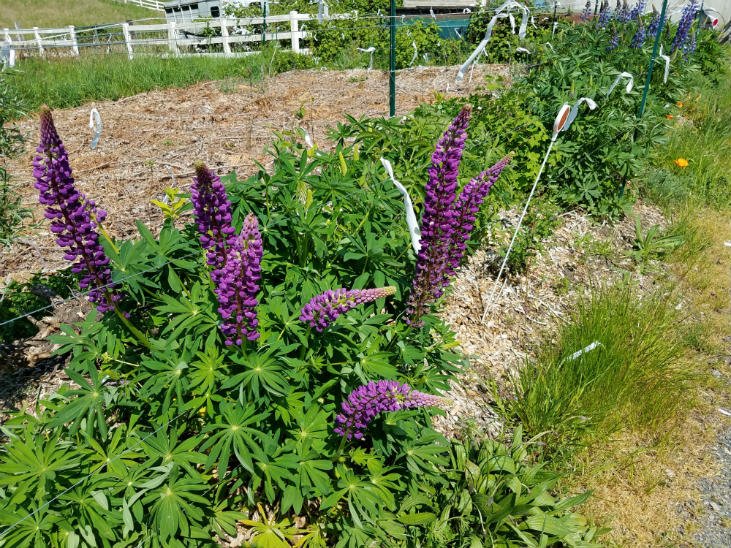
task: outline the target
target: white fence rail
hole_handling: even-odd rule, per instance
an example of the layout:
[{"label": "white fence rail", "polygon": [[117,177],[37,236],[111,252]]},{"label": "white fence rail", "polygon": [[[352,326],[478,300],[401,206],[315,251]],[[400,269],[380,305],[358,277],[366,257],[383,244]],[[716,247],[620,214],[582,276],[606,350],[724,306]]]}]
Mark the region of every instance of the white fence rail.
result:
[{"label": "white fence rail", "polygon": [[[253,44],[270,41],[289,42],[292,51],[298,53],[309,53],[300,43],[309,36],[302,23],[317,19],[316,15],[303,14],[293,11],[288,14],[263,17],[213,19],[202,22],[171,22],[160,24],[132,24],[124,23],[88,28],[67,27],[48,29],[3,29],[0,33],[0,41],[4,40],[15,53],[17,59],[30,56],[46,56],[53,54],[60,56],[77,56],[88,49],[99,50],[103,53],[126,53],[131,60],[136,54],[195,55],[235,56],[250,54],[254,49]],[[329,19],[347,19],[351,15],[331,15]]]}]

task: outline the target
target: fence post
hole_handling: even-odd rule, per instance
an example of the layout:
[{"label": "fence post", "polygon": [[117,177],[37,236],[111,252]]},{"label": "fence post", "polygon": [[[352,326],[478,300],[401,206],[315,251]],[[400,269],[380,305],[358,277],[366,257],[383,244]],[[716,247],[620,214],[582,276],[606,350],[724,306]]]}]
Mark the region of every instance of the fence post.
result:
[{"label": "fence post", "polygon": [[229,34],[227,26],[227,19],[223,17],[219,19],[220,24],[223,50],[225,57],[231,57],[231,50],[229,40]]},{"label": "fence post", "polygon": [[300,53],[300,38],[298,20],[298,11],[290,11],[289,15],[290,17],[291,46],[291,48],[294,53]]},{"label": "fence post", "polygon": [[122,23],[122,29],[128,54],[128,59],[132,60],[134,56],[133,51],[131,40],[131,36],[128,23]]},{"label": "fence post", "polygon": [[42,55],[44,55],[44,49],[42,44],[42,40],[40,36],[38,27],[33,27],[35,37],[39,52]]},{"label": "fence post", "polygon": [[169,49],[174,55],[178,56],[180,52],[177,43],[176,24],[173,20],[168,23],[168,35]]},{"label": "fence post", "polygon": [[73,55],[78,57],[79,55],[79,51],[77,39],[75,31],[75,26],[71,25],[67,28],[69,28],[69,32],[72,44],[71,46]]}]

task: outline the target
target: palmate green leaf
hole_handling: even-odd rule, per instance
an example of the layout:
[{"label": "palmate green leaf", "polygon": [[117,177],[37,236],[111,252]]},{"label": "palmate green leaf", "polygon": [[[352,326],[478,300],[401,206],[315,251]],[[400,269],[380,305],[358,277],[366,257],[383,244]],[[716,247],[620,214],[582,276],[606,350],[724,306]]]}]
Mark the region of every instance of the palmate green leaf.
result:
[{"label": "palmate green leaf", "polygon": [[223,383],[222,388],[228,388],[239,387],[241,402],[253,399],[258,400],[263,397],[269,400],[269,396],[279,397],[286,396],[290,391],[290,386],[282,373],[283,369],[277,362],[273,354],[281,349],[277,344],[265,353],[250,353],[243,356],[232,355],[231,360],[245,370],[230,377]]},{"label": "palmate green leaf", "polygon": [[91,469],[105,469],[108,474],[118,477],[126,473],[127,468],[136,464],[136,460],[142,455],[138,450],[130,450],[130,446],[126,444],[130,438],[130,432],[127,424],[121,424],[113,428],[110,439],[103,445],[90,436],[85,434],[84,440],[88,447],[86,451]]},{"label": "palmate green leaf", "polygon": [[16,438],[13,442],[9,443],[0,455],[0,487],[7,486],[19,486],[11,497],[11,501],[19,504],[28,496],[33,495],[36,501],[43,501],[48,494],[58,489],[61,484],[61,477],[81,464],[81,455],[73,450],[71,443],[60,440],[60,433],[48,439],[41,434],[28,433],[25,439]]},{"label": "palmate green leaf", "polygon": [[157,318],[162,322],[164,336],[169,334],[170,340],[175,340],[185,333],[200,335],[217,331],[219,319],[211,301],[209,285],[197,282],[191,286],[189,291],[174,296],[163,294],[159,296],[164,304],[154,307],[159,314]]},{"label": "palmate green leaf", "polygon": [[116,536],[114,529],[121,521],[121,513],[115,509],[110,510],[108,501],[103,491],[93,490],[93,478],[91,482],[86,482],[66,493],[60,499],[68,510],[64,512],[64,517],[72,526],[77,534],[84,538],[89,545],[103,544],[102,539],[115,540]]},{"label": "palmate green leaf", "polygon": [[199,445],[201,440],[194,436],[180,441],[180,437],[186,430],[186,424],[169,431],[165,429],[161,430],[154,435],[145,437],[142,443],[142,448],[152,463],[163,465],[175,464],[190,474],[196,474],[196,466],[206,462],[206,456],[194,449]]},{"label": "palmate green leaf", "polygon": [[55,539],[61,540],[54,534],[62,520],[61,516],[56,512],[36,503],[32,503],[28,508],[15,508],[9,510],[0,506],[0,525],[6,533],[0,540],[1,546],[44,548],[56,544]]},{"label": "palmate green leaf", "polygon": [[105,415],[105,410],[108,406],[111,393],[103,384],[93,363],[87,363],[85,370],[88,379],[80,373],[69,368],[66,373],[72,381],[79,385],[79,389],[61,390],[58,395],[68,400],[61,404],[48,404],[57,411],[48,424],[52,427],[57,427],[70,423],[69,431],[73,436],[84,423],[86,435],[93,436],[97,430],[102,438],[106,437],[108,432]]},{"label": "palmate green leaf", "polygon": [[185,538],[200,537],[203,532],[203,538],[206,538],[205,532],[208,526],[205,509],[210,506],[210,500],[198,494],[208,490],[205,480],[200,476],[188,474],[184,476],[179,468],[174,467],[166,483],[150,491],[142,500],[144,505],[149,505],[150,511],[148,523],[154,527],[158,539],[162,541],[172,538],[179,534]]},{"label": "palmate green leaf", "polygon": [[210,468],[217,464],[219,477],[223,479],[228,468],[231,455],[235,455],[239,463],[250,473],[255,474],[253,458],[265,463],[268,459],[255,438],[266,438],[265,434],[260,430],[249,425],[263,426],[262,421],[269,413],[257,413],[254,406],[243,406],[235,402],[226,402],[221,404],[220,413],[216,416],[215,423],[209,424],[203,429],[202,433],[211,435],[199,450],[203,451],[210,450],[206,465]]}]

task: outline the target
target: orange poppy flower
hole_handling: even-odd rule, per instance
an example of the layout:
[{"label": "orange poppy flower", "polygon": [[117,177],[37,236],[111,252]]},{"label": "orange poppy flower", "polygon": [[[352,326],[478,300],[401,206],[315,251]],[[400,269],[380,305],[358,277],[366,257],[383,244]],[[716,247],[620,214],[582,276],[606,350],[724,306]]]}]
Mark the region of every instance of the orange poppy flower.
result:
[{"label": "orange poppy flower", "polygon": [[678,158],[674,160],[674,164],[678,167],[680,168],[684,168],[688,167],[689,163],[687,159],[683,158]]}]

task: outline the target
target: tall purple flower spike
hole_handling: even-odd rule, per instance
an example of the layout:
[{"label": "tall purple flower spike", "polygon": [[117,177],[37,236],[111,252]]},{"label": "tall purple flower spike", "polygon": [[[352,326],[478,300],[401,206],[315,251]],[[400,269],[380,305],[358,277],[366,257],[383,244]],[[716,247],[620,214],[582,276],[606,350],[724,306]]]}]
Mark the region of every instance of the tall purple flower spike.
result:
[{"label": "tall purple flower spike", "polygon": [[338,317],[359,305],[392,295],[396,292],[396,287],[390,287],[356,290],[348,290],[344,288],[329,290],[312,298],[301,310],[300,321],[321,332],[332,324]]},{"label": "tall purple flower spike", "polygon": [[406,322],[418,325],[427,305],[440,297],[449,281],[448,264],[449,250],[453,239],[455,214],[452,207],[456,195],[458,170],[467,136],[467,129],[471,113],[470,105],[464,107],[438,142],[429,168],[421,227],[421,248],[418,254],[415,274],[412,289],[407,306]]},{"label": "tall purple flower spike", "polygon": [[415,274],[408,302],[405,322],[418,328],[422,323],[421,318],[429,305],[439,298],[449,283],[460,263],[473,228],[476,216],[480,206],[502,171],[510,160],[510,156],[504,158],[469,182],[455,201],[457,172],[465,142],[470,109],[465,106],[439,142],[432,159],[432,168],[430,169],[421,227],[421,248],[418,254]]},{"label": "tall purple flower spike", "polygon": [[453,276],[463,257],[474,226],[477,214],[482,203],[506,166],[511,161],[512,156],[508,155],[470,181],[463,189],[453,206],[455,226],[452,243],[449,254],[448,275]]},{"label": "tall purple flower spike", "polygon": [[342,412],[335,417],[336,425],[334,432],[349,439],[364,439],[365,428],[381,413],[428,406],[438,406],[441,402],[439,397],[412,390],[408,384],[404,384],[394,381],[381,380],[370,382],[355,389],[341,405]]},{"label": "tall purple flower spike", "polygon": [[241,233],[237,235],[231,223],[231,206],[222,183],[217,175],[202,164],[198,163],[191,193],[201,244],[207,252],[207,263],[212,267],[211,276],[219,304],[218,311],[222,318],[221,330],[225,336],[226,345],[241,345],[245,339],[254,341],[259,337],[256,311],[261,271],[260,265],[263,252],[262,240],[256,217],[251,213],[245,218]]},{"label": "tall purple flower spike", "polygon": [[103,313],[113,310],[116,302],[121,299],[121,294],[114,292],[109,259],[99,241],[98,226],[106,217],[106,212],[102,209],[97,209],[94,201],[88,200],[76,189],[66,150],[56,130],[50,109],[44,106],[40,114],[40,141],[33,163],[34,167],[33,175],[36,180],[35,187],[39,192],[39,202],[46,206],[45,217],[51,221],[50,229],[56,236],[56,243],[66,250],[63,258],[73,262],[72,272],[81,274],[79,284],[82,289],[88,290],[89,301],[95,303],[99,312]]},{"label": "tall purple flower spike", "polygon": [[684,7],[678,27],[671,46],[671,52],[673,52],[677,49],[686,49],[686,43],[691,36],[690,31],[697,13],[700,8],[697,0],[692,0]]}]

